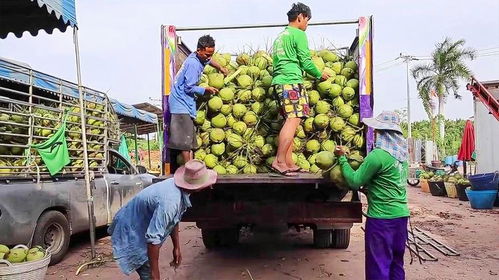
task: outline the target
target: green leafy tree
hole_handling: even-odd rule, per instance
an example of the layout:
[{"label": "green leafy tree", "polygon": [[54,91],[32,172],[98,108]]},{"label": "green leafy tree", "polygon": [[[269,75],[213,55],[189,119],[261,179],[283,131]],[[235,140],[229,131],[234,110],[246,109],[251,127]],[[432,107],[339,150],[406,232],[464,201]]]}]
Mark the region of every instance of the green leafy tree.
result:
[{"label": "green leafy tree", "polygon": [[[442,140],[437,140],[436,142],[439,148],[440,154],[442,156],[449,156],[456,155],[460,147],[465,126],[466,120],[445,120],[446,133],[446,137]],[[432,131],[432,122],[427,120],[422,121],[413,122],[411,127],[412,129],[412,135],[414,139],[433,140]],[[407,122],[403,122],[401,126],[405,137],[407,134]]]}]

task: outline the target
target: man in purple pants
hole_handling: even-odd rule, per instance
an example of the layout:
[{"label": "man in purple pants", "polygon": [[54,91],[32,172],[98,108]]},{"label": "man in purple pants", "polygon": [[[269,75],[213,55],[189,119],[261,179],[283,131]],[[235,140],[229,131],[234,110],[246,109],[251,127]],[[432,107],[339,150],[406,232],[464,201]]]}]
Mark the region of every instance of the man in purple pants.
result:
[{"label": "man in purple pants", "polygon": [[407,227],[409,212],[407,203],[406,184],[408,169],[408,155],[407,142],[402,134],[399,116],[392,112],[383,112],[375,118],[367,118],[362,121],[370,127],[374,128],[376,137],[374,150],[370,152],[356,171],[351,168],[345,155],[345,149],[340,147],[336,150],[345,180],[352,189],[357,190],[363,185],[367,190],[368,208],[365,235],[365,271],[367,280],[405,280],[404,261],[405,244],[408,236]]}]

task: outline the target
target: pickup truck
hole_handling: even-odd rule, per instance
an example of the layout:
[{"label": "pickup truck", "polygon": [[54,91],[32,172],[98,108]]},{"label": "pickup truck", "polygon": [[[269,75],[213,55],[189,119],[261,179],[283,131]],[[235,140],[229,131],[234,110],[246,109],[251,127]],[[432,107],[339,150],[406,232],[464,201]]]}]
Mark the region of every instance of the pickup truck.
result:
[{"label": "pickup truck", "polygon": [[[83,156],[81,130],[79,119],[77,85],[31,69],[29,66],[0,58],[0,240],[0,244],[13,245],[19,244],[40,245],[50,248],[52,255],[51,264],[57,263],[63,258],[68,248],[71,235],[88,230],[89,226],[86,191],[82,160]],[[134,166],[116,151],[119,137],[119,128],[116,115],[105,93],[85,88],[85,106],[86,110],[88,154],[90,165],[91,186],[93,193],[95,223],[96,227],[102,227],[111,223],[114,214],[138,192],[152,183],[153,176],[147,173],[143,166]],[[70,114],[67,120],[68,129],[66,133],[71,162],[59,173],[51,177],[36,151],[29,146],[34,143],[39,143],[47,139],[61,121],[64,111],[69,110]]]}]

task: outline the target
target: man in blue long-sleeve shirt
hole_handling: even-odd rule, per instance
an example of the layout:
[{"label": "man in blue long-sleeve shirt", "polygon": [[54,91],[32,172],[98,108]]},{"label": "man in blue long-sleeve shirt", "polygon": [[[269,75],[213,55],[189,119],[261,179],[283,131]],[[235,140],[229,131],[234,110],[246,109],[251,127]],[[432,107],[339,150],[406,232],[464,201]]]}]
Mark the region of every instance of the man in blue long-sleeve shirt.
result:
[{"label": "man in blue long-sleeve shirt", "polygon": [[123,272],[128,275],[135,271],[139,274],[141,280],[160,280],[159,263],[159,250],[166,239],[170,234],[173,244],[173,260],[169,265],[177,267],[181,262],[181,257],[178,225],[184,212],[191,206],[189,198],[190,193],[202,190],[214,184],[218,175],[212,170],[207,169],[203,161],[191,160],[177,170],[172,178],[153,184],[140,192],[122,208],[116,214],[108,231],[111,236],[114,256]]},{"label": "man in blue long-sleeve shirt", "polygon": [[211,58],[215,51],[215,41],[211,36],[206,35],[199,38],[196,51],[188,56],[181,67],[176,76],[169,99],[169,107],[171,115],[170,134],[168,148],[182,151],[182,156],[185,162],[189,161],[192,157],[192,150],[196,148],[196,142],[195,129],[193,120],[196,116],[196,95],[213,94],[219,91],[215,88],[211,87],[201,87],[197,85],[203,72],[205,66],[209,64],[226,75],[228,70],[222,67]]}]

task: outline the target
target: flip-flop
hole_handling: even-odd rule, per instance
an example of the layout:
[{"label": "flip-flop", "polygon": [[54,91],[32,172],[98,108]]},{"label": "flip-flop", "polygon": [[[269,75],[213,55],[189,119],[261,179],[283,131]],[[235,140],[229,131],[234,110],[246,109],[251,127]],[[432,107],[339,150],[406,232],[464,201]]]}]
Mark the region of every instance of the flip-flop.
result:
[{"label": "flip-flop", "polygon": [[298,174],[293,172],[292,170],[281,171],[273,167],[271,167],[272,170],[277,173],[283,176],[292,177],[298,176]]},{"label": "flip-flop", "polygon": [[311,173],[310,171],[302,168],[300,168],[296,169],[290,170],[291,172],[304,173]]}]

